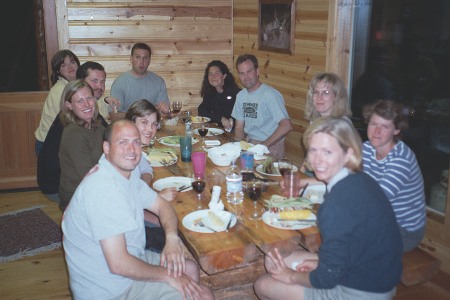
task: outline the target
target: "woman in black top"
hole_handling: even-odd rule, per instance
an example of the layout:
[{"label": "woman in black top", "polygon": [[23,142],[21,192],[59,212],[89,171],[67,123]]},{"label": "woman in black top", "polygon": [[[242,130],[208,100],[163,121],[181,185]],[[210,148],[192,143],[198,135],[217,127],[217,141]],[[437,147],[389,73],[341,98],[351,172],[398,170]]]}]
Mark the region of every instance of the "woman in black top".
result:
[{"label": "woman in black top", "polygon": [[213,60],[206,67],[200,95],[204,98],[198,109],[199,115],[210,118],[214,122],[228,130],[232,130],[234,127],[234,122],[231,113],[233,109],[237,94],[240,90],[236,83],[234,78],[226,64],[218,60]]}]

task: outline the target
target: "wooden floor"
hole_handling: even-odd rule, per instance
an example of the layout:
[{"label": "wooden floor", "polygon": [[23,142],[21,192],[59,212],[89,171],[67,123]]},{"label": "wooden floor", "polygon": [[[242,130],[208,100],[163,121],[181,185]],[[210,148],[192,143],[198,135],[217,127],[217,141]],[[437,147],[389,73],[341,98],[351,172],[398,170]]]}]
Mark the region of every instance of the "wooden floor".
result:
[{"label": "wooden floor", "polygon": [[[62,248],[49,252],[0,265],[0,299],[40,299],[71,299],[68,285],[68,277]],[[56,204],[47,200],[39,191],[32,191],[30,192],[0,193],[0,215],[11,211],[18,210],[38,205],[43,205],[42,210],[45,212],[60,225],[61,213]],[[422,285],[406,288],[399,284],[395,300],[420,300],[424,299],[441,300],[446,300],[450,299],[450,275],[441,272],[431,281]],[[227,289],[215,291],[216,299],[222,299],[227,300],[236,299],[256,299],[251,284],[237,287],[231,287]]]}]

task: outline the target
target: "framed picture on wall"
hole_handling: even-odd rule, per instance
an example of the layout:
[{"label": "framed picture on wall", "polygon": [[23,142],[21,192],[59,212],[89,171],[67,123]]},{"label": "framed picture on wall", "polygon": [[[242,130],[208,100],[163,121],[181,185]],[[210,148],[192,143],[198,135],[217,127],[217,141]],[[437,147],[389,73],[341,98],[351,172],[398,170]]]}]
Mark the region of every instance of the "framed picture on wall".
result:
[{"label": "framed picture on wall", "polygon": [[294,53],[295,27],[295,13],[296,9],[295,0],[259,0],[259,27],[258,25],[259,41],[259,50],[271,51],[292,54]]}]

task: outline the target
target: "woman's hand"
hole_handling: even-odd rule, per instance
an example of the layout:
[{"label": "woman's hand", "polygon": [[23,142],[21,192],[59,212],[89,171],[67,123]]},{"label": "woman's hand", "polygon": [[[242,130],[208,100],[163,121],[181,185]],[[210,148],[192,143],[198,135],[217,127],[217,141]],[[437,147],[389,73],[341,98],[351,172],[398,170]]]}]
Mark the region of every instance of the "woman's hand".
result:
[{"label": "woman's hand", "polygon": [[287,283],[291,284],[292,282],[291,277],[297,272],[287,267],[282,256],[277,248],[276,247],[272,253],[272,251],[268,251],[267,256],[272,260],[273,264],[268,271],[274,279]]},{"label": "woman's hand", "polygon": [[228,131],[232,129],[233,125],[233,119],[231,118],[222,117],[221,120],[222,125],[224,128],[224,129],[228,130]]},{"label": "woman's hand", "polygon": [[316,269],[318,265],[318,260],[304,260],[304,261],[296,266],[296,271],[299,272],[310,272]]}]

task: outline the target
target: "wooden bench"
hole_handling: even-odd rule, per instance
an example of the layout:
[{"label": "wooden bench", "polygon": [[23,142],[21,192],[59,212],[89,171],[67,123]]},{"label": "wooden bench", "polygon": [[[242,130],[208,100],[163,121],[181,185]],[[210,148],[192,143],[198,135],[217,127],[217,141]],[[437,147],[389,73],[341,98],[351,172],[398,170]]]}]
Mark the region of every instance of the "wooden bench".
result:
[{"label": "wooden bench", "polygon": [[423,250],[419,248],[415,248],[415,249],[404,254],[402,259],[403,265],[403,270],[401,278],[401,283],[407,287],[423,283],[430,280],[438,271],[440,267],[441,262],[439,260]]}]

